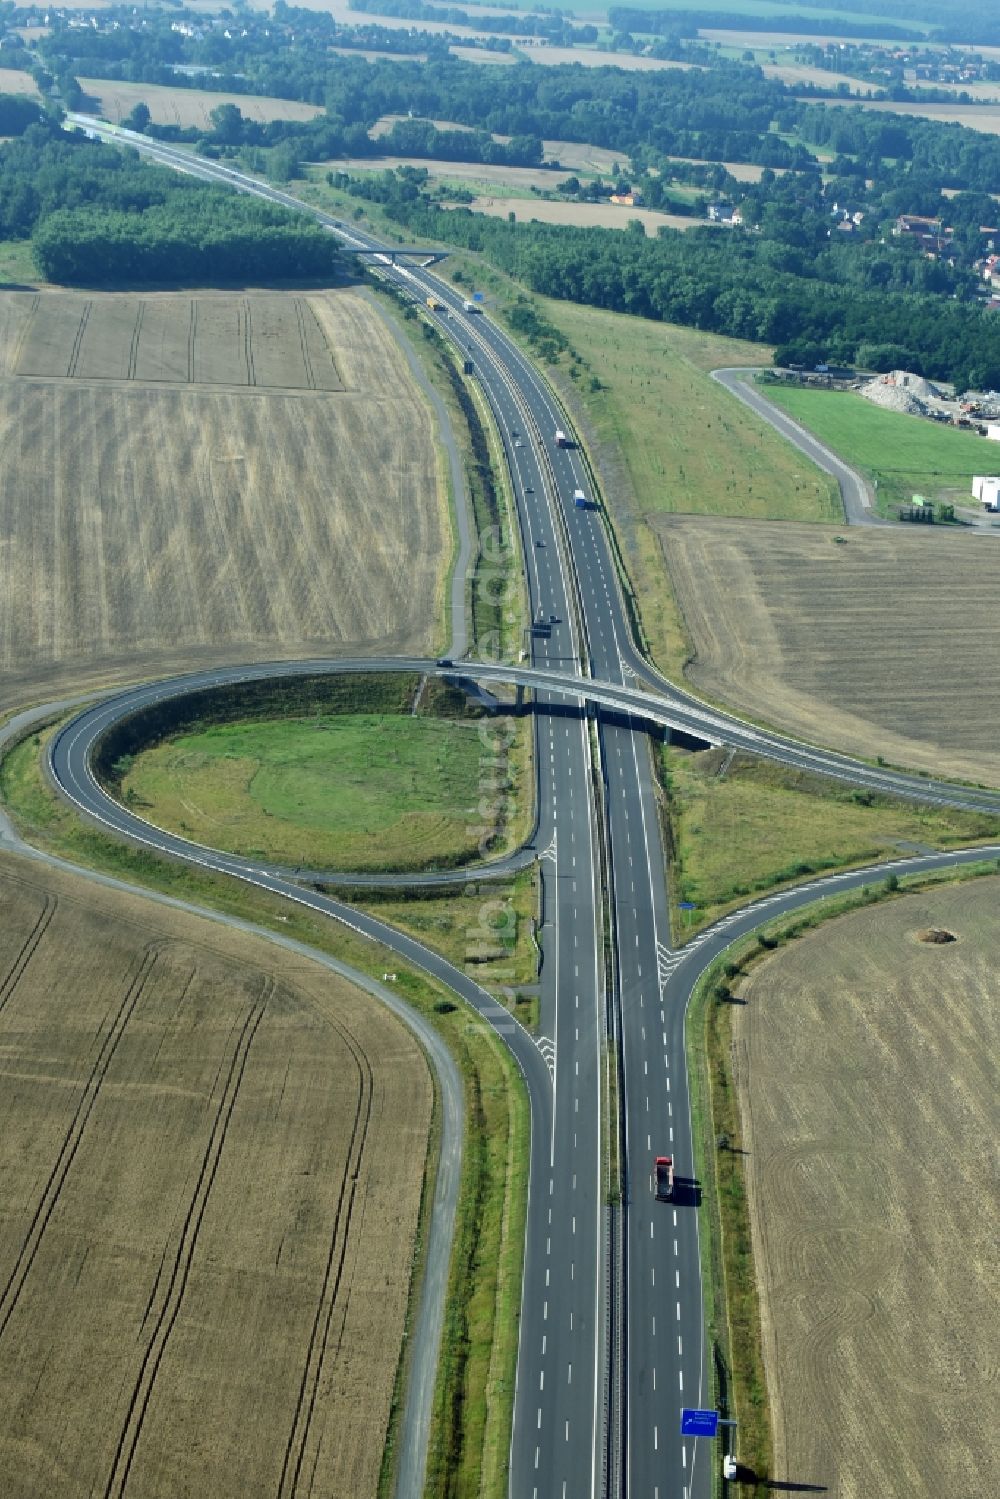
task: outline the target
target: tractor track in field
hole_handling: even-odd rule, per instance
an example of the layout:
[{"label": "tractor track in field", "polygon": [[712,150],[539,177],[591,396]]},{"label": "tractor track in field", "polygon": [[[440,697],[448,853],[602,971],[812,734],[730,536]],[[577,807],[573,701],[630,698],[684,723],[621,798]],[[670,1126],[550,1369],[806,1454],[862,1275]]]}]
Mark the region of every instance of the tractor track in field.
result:
[{"label": "tractor track in field", "polygon": [[[333,1023],[353,1056],[358,1070],[358,1096],[344,1172],[340,1186],[320,1295],[314,1314],[307,1351],[277,1491],[278,1499],[289,1499],[298,1493],[335,1310],[339,1302],[363,1157],[371,1119],[374,1084],[373,1070],[366,1052],[346,1028]],[[306,1492],[313,1491],[311,1478]]]},{"label": "tractor track in field", "polygon": [[[113,1058],[144,992],[160,953],[159,944],[149,944],[107,1030],[78,1102],[16,1258],[0,1296],[0,1340],[4,1335],[27,1280],[90,1118]],[[106,1027],[107,1014],[97,1034]]]},{"label": "tractor track in field", "polygon": [[42,909],[34,926],[26,938],[7,973],[0,983],[0,1012],[4,1009],[14,993],[21,978],[38,948],[57,909],[58,901],[46,893]]},{"label": "tractor track in field", "polygon": [[170,1338],[181,1309],[200,1232],[253,1042],[276,985],[269,980],[256,1000],[248,1007],[240,1026],[194,1188],[181,1229],[170,1273],[161,1295],[160,1306],[144,1350],[104,1491],[105,1499],[125,1494],[156,1379]]}]

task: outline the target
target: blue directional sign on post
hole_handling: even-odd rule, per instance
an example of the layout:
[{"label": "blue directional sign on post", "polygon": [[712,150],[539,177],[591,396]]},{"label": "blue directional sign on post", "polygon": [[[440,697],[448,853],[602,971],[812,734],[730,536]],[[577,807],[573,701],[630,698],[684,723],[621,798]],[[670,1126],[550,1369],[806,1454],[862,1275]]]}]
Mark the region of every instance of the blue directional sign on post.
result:
[{"label": "blue directional sign on post", "polygon": [[477,302],[482,302],[485,298],[485,294],[481,292],[473,292],[473,300]]},{"label": "blue directional sign on post", "polygon": [[717,1410],[681,1408],[681,1435],[687,1436],[716,1437],[719,1419]]}]

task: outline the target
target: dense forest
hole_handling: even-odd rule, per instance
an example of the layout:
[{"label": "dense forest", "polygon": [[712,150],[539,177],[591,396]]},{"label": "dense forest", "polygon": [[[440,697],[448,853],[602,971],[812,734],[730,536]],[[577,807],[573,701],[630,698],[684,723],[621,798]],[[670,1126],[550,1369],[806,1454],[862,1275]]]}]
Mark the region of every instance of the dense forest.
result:
[{"label": "dense forest", "polygon": [[[139,156],[78,138],[68,138],[55,121],[29,124],[19,139],[0,147],[0,237],[31,240],[36,261],[45,278],[63,283],[99,285],[153,283],[216,285],[260,281],[330,278],[339,258],[334,238],[305,216],[140,162]],[[0,121],[6,103],[0,96]]]},{"label": "dense forest", "polygon": [[[404,171],[350,184],[353,194],[378,201],[391,218],[419,238],[437,239],[477,251],[540,294],[778,345],[782,361],[812,363],[823,360],[890,368],[900,365],[965,387],[1000,387],[1000,320],[974,305],[959,304],[930,290],[893,289],[878,269],[892,277],[892,261],[873,253],[870,280],[835,279],[837,262],[781,239],[729,234],[706,227],[684,232],[665,230],[649,240],[638,225],[635,232],[507,222],[459,209],[444,211],[421,194],[419,183]],[[910,263],[919,277],[934,265],[915,255]]]}]

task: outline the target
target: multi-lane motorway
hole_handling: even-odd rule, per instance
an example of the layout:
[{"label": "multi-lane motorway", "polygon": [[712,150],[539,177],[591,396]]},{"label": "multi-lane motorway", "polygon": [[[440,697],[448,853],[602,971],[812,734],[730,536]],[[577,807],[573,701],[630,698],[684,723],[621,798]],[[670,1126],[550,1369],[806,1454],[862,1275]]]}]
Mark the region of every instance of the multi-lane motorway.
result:
[{"label": "multi-lane motorway", "polygon": [[[162,684],[106,701],[75,719],[54,741],[50,765],[57,782],[85,813],[160,848],[267,886],[369,932],[451,984],[505,1033],[526,1077],[532,1113],[530,1193],[510,1484],[515,1499],[581,1499],[606,1494],[641,1499],[701,1499],[709,1493],[711,1450],[679,1435],[680,1408],[709,1401],[708,1354],[703,1326],[697,1215],[683,1039],[684,1012],[692,984],[715,949],[784,907],[815,898],[815,890],[791,892],[731,918],[683,954],[671,950],[662,851],[645,730],[650,719],[889,791],[997,809],[997,797],[870,767],[787,740],[707,707],[656,676],[632,640],[601,512],[572,503],[575,489],[594,499],[581,454],[553,442],[567,420],[534,368],[489,318],[464,315],[459,297],[426,271],[385,261],[377,273],[421,302],[432,291],[445,307],[432,315],[447,336],[469,355],[503,440],[514,487],[532,618],[545,623],[530,636],[530,660],[518,669],[476,663],[469,672],[521,681],[534,689],[539,811],[536,839],[543,889],[541,1035],[536,1042],[467,977],[371,918],[293,883],[286,874],[186,844],[141,823],[102,794],[89,769],[94,739],[114,717],[179,685]],[[616,1062],[623,1146],[623,1208],[613,1216],[602,1199],[602,1081],[607,1055]],[[131,135],[126,143],[169,166],[301,209],[292,197],[231,169]],[[649,1183],[652,1158],[672,1153],[681,1185],[673,1203],[656,1203]],[[373,668],[365,663],[305,663],[209,674],[184,686],[272,671]],[[307,208],[350,246],[376,256],[384,247],[352,227]],[[84,117],[70,117],[93,133],[121,141],[126,134]],[[871,871],[821,882],[822,889],[870,880]],[[395,661],[385,666],[446,671],[432,663]]]}]

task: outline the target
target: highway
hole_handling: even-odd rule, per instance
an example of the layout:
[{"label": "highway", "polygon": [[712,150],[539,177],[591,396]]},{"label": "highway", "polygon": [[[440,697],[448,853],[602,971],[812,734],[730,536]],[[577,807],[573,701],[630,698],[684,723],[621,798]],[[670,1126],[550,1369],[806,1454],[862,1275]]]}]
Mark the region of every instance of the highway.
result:
[{"label": "highway", "polygon": [[[457,293],[423,270],[382,262],[376,273],[421,303],[431,291],[447,305],[432,320],[475,363],[476,375],[495,417],[514,484],[533,629],[526,664],[322,661],[220,671],[135,689],[86,709],[56,736],[50,750],[50,774],[84,814],[138,841],[268,888],[366,932],[449,984],[505,1036],[526,1078],[532,1118],[529,1206],[510,1479],[512,1499],[620,1499],[706,1499],[714,1449],[679,1437],[680,1408],[710,1403],[683,1027],[691,987],[711,956],[741,931],[826,890],[872,879],[872,872],[836,876],[737,913],[679,953],[671,948],[662,848],[646,731],[651,721],[880,790],[963,806],[1000,808],[1000,795],[903,775],[803,745],[702,704],[652,671],[633,643],[602,516],[595,504],[575,505],[574,490],[592,499],[582,455],[553,441],[568,421],[535,369],[489,318],[465,315]],[[384,668],[517,682],[533,691],[543,916],[540,1037],[533,1039],[463,973],[384,924],[295,882],[287,872],[200,848],[154,829],[106,797],[89,770],[95,740],[114,719],[164,695],[230,680],[298,671],[376,670]],[[244,174],[79,115],[69,121],[140,151],[161,163],[311,213],[349,245],[378,255],[378,241]],[[602,1195],[601,1075],[608,1053],[617,1061],[621,1135],[625,1145],[622,1211],[611,1213]],[[673,1203],[656,1203],[649,1183],[652,1157],[672,1153],[681,1185]],[[910,871],[967,856],[904,863]]]}]

